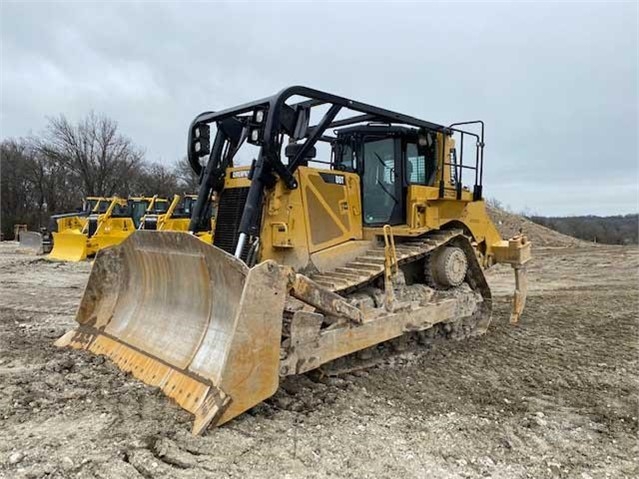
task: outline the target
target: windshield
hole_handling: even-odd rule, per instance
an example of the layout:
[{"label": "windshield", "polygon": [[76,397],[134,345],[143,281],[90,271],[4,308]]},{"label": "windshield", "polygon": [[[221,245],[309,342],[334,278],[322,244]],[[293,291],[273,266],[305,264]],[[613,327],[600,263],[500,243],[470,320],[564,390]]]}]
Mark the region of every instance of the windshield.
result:
[{"label": "windshield", "polygon": [[92,199],[90,200],[86,200],[85,202],[84,211],[91,212],[93,211],[99,200]]},{"label": "windshield", "polygon": [[140,220],[145,213],[148,208],[149,204],[149,200],[143,200],[139,201],[132,201],[132,209],[130,215],[136,228],[139,226]]},{"label": "windshield", "polygon": [[173,214],[174,217],[179,218],[190,218],[193,205],[195,203],[195,199],[191,197],[184,197],[178,205]]},{"label": "windshield", "polygon": [[119,204],[116,204],[113,209],[111,215],[114,217],[125,217],[130,216],[130,209],[128,204],[123,205]]},{"label": "windshield", "polygon": [[104,201],[99,201],[97,212],[97,213],[102,214],[106,213],[107,210],[109,206],[109,203],[110,202],[102,200]]},{"label": "windshield", "polygon": [[156,200],[154,204],[153,211],[153,213],[155,213],[159,214],[164,213],[168,210],[169,204],[170,203],[166,200]]}]

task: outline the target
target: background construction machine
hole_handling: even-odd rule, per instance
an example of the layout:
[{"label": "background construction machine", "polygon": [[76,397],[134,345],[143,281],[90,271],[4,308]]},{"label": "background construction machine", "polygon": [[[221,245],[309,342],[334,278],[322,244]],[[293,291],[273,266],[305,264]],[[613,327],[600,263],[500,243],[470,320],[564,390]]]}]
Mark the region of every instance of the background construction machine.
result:
[{"label": "background construction machine", "polygon": [[145,212],[149,209],[155,209],[168,208],[168,200],[156,196],[150,197],[136,197],[125,199],[114,197],[99,203],[85,220],[74,227],[64,229],[53,233],[53,247],[47,258],[58,260],[71,261],[81,261],[96,254],[101,249],[118,244],[137,229]]},{"label": "background construction machine", "polygon": [[[201,180],[188,231],[194,234],[207,228],[206,210],[212,197],[218,198],[213,245],[206,244],[190,233],[137,231],[119,246],[102,251],[96,258],[77,316],[79,326],[58,340],[57,345],[84,349],[109,356],[120,368],[161,389],[195,417],[193,434],[228,421],[276,392],[281,376],[303,373],[337,359],[400,337],[420,336],[436,328],[455,338],[485,333],[491,318],[492,300],[483,270],[500,261],[515,267],[516,286],[511,321],[518,321],[524,305],[526,287],[525,264],[530,257],[530,243],[522,236],[503,241],[486,213],[482,194],[484,126],[480,121],[444,126],[305,87],[290,87],[273,96],[221,111],[200,114],[188,131],[188,160]],[[252,145],[257,154],[250,167],[235,167],[235,161]]]},{"label": "background construction machine", "polygon": [[19,237],[19,243],[20,249],[40,254],[50,253],[53,245],[53,238],[52,234],[72,229],[81,231],[86,223],[89,215],[93,213],[103,213],[108,206],[108,199],[100,197],[86,197],[81,208],[74,212],[57,214],[50,216],[47,228],[43,228],[39,231],[22,231]]},{"label": "background construction machine", "polygon": [[138,229],[142,230],[175,231],[188,231],[192,207],[196,200],[197,195],[174,195],[170,203],[168,203],[168,207],[163,203],[147,210],[145,214],[142,218]]}]

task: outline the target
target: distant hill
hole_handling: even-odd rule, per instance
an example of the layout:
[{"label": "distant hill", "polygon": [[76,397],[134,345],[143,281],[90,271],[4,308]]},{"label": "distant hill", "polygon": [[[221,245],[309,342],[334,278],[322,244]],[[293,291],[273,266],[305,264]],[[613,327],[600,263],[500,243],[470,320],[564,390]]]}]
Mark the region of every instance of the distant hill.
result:
[{"label": "distant hill", "polygon": [[628,214],[630,215],[606,216],[607,217],[594,216],[553,217],[533,216],[528,217],[533,222],[556,231],[560,233],[578,238],[591,242],[595,241],[599,243],[624,245],[625,244],[639,244],[639,214]]}]

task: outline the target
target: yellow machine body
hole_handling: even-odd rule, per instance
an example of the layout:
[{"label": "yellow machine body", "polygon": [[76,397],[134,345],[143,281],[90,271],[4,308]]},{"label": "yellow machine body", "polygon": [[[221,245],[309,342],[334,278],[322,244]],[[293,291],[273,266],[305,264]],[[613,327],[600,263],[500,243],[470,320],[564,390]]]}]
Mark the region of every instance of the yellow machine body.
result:
[{"label": "yellow machine body", "polygon": [[53,231],[44,230],[40,231],[26,231],[20,235],[20,249],[31,253],[42,254],[49,253],[52,246],[51,241],[52,233],[73,230],[81,232],[87,222],[89,215],[105,211],[108,205],[108,200],[101,197],[88,197],[83,201],[82,212],[58,214],[51,216],[49,223],[49,229]]},{"label": "yellow machine body", "polygon": [[[190,223],[190,217],[178,217],[175,213],[183,198],[183,197],[175,194],[167,213],[158,219],[158,225],[157,230],[162,231],[188,231],[189,221]],[[189,200],[193,200],[197,198],[192,195],[185,195],[184,199]]]},{"label": "yellow machine body", "polygon": [[[56,219],[57,231],[59,233],[66,230],[75,230],[82,231],[88,220],[88,216],[63,216]],[[102,197],[86,197],[84,201],[84,205],[83,209],[91,214],[98,214],[107,210],[110,200],[110,199]]]},{"label": "yellow machine body", "polygon": [[[366,227],[363,222],[360,177],[355,173],[340,172],[344,182],[339,184],[327,182],[322,179],[323,174],[335,175],[335,170],[307,167],[299,167],[294,174],[300,187],[290,191],[281,181],[266,195],[260,239],[261,260],[271,259],[279,263],[291,266],[297,270],[304,270],[310,267],[320,270],[332,269],[350,260],[352,256],[382,235],[382,227]],[[506,245],[487,213],[484,200],[473,200],[472,192],[463,188],[461,199],[456,199],[454,191],[446,191],[444,198],[439,198],[439,189],[434,186],[408,185],[406,199],[406,224],[393,226],[394,237],[418,238],[429,232],[452,227],[463,227],[471,236],[482,266],[489,267],[493,264],[504,261],[505,256],[501,253]],[[250,180],[236,172],[248,172],[248,167],[228,168],[224,189],[248,188]],[[530,253],[530,246],[524,246],[518,250],[516,261],[521,260],[525,262]],[[445,169],[444,180],[451,183],[450,170]],[[454,142],[448,139],[445,144],[447,149],[454,148]]]},{"label": "yellow machine body", "polygon": [[[143,230],[168,231],[176,231],[187,232],[189,229],[190,219],[189,215],[192,205],[197,199],[197,195],[174,195],[167,209],[160,213],[154,210],[149,209],[141,221],[138,229]],[[209,229],[195,234],[199,239],[208,244],[212,244],[213,240],[213,232],[215,225],[215,218],[214,214],[215,206],[216,205],[212,204],[213,213],[211,217]]]},{"label": "yellow machine body", "polygon": [[[79,325],[58,340],[57,346],[83,349],[109,357],[122,369],[161,390],[194,416],[193,434],[200,434],[210,425],[221,425],[274,394],[282,376],[304,373],[361,350],[392,340],[440,327],[441,334],[465,337],[485,333],[492,317],[492,297],[483,270],[498,262],[513,265],[516,280],[511,322],[519,321],[526,298],[526,268],[532,246],[523,235],[503,241],[487,214],[479,179],[472,190],[462,187],[461,170],[456,160],[453,133],[470,134],[317,92],[304,90],[313,100],[285,108],[278,98],[267,104],[256,103],[219,113],[218,134],[212,143],[204,121],[217,114],[206,113],[191,126],[192,141],[203,151],[191,165],[201,178],[199,206],[219,194],[209,245],[187,231],[136,231],[117,246],[98,252],[76,319]],[[393,141],[392,159],[356,156],[357,169],[339,162],[353,137],[358,141],[356,126],[333,138],[330,168],[310,166],[316,153],[306,144],[272,145],[251,167],[220,166],[223,152],[232,156],[243,140],[275,141],[287,134],[295,140],[317,141],[328,128],[372,120],[386,123],[361,126],[362,134],[385,135]],[[426,159],[434,179],[413,184],[406,147],[408,138],[414,138],[416,153],[413,168],[423,161],[422,175],[426,178]],[[307,108],[333,101],[332,106],[316,126],[308,129]],[[343,104],[366,114],[349,120],[334,120]],[[289,160],[264,173],[264,154],[274,164],[281,149]],[[377,209],[391,204],[392,221],[377,221]],[[263,118],[279,107],[282,125],[277,128]],[[199,158],[211,152],[206,169],[199,162]],[[394,180],[394,192],[387,190],[388,179]],[[416,127],[390,126],[392,121]]]},{"label": "yellow machine body", "polygon": [[[94,213],[87,218],[81,230],[74,228],[66,229],[53,234],[53,248],[48,258],[56,260],[69,261],[81,261],[93,256],[102,249],[119,244],[137,229],[132,216],[119,217],[115,216],[118,209],[127,208],[129,201],[133,203],[133,208],[143,206],[144,210],[153,206],[158,197],[148,198],[141,197],[128,200],[115,197],[110,199],[109,205],[104,213]],[[92,232],[91,226],[95,228]]]},{"label": "yellow machine body", "polygon": [[160,211],[150,207],[142,218],[138,229],[144,230],[148,229],[160,231],[188,231],[190,217],[183,214],[180,210],[184,208],[183,204],[187,201],[194,201],[197,197],[193,195],[174,195],[170,202],[167,202],[168,206]]}]

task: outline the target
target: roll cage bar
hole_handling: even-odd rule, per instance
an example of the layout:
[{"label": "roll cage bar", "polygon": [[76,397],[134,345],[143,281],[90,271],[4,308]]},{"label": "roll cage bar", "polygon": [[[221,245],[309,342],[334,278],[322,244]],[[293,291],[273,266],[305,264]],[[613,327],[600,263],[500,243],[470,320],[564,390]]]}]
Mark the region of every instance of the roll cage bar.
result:
[{"label": "roll cage bar", "polygon": [[[462,178],[464,169],[475,170],[474,200],[482,198],[484,127],[483,121],[463,122],[445,126],[317,90],[301,86],[291,86],[272,96],[220,111],[202,113],[193,120],[188,131],[187,157],[191,167],[200,178],[200,187],[189,227],[190,231],[197,232],[207,227],[206,218],[212,192],[222,190],[226,168],[233,165],[233,158],[245,141],[260,147],[259,154],[252,164],[249,176],[251,184],[239,227],[240,235],[236,252],[238,257],[248,236],[257,236],[259,232],[260,214],[264,190],[273,186],[277,175],[290,190],[299,187],[293,174],[319,141],[332,143],[338,139],[326,133],[338,128],[365,123],[380,123],[390,125],[406,125],[450,136],[456,133],[461,134],[461,154],[459,159],[454,155],[446,161],[446,153],[442,147],[442,163],[454,169],[456,181],[455,188],[448,187],[444,182],[443,167],[439,185],[439,196],[443,198],[447,189],[454,189],[461,199]],[[280,157],[285,134],[295,141],[305,140],[285,164]],[[474,165],[463,165],[463,147],[465,135],[475,139],[476,151]],[[311,109],[322,106],[329,107],[317,124],[310,125]],[[466,125],[480,125],[480,134],[457,128]],[[210,126],[213,122],[217,125],[217,131],[211,147],[210,143]],[[342,111],[349,111],[356,114],[342,119],[335,119]],[[307,99],[288,105],[288,100],[296,96]],[[200,158],[209,155],[205,167],[200,162]]]}]

